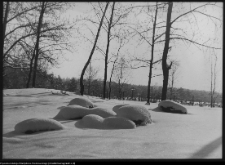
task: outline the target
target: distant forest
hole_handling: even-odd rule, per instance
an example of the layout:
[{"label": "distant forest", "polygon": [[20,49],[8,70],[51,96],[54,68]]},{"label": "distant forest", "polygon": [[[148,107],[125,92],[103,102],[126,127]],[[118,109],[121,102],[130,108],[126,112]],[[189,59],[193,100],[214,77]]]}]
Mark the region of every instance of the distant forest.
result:
[{"label": "distant forest", "polygon": [[[52,74],[49,74],[45,71],[38,70],[37,79],[37,83],[36,88],[43,88],[54,89],[72,92],[79,94],[80,87],[79,84],[79,79],[75,78],[62,78],[59,76],[57,77]],[[142,100],[146,100],[147,94],[147,86],[141,85],[124,84],[120,84],[120,91],[119,88],[119,84],[115,82],[111,82],[111,98],[123,99],[123,97],[130,98],[132,97],[132,90],[133,88],[133,98],[139,98]],[[168,88],[168,99],[183,101],[207,102],[210,102],[210,91],[191,90],[182,88],[173,88],[173,97],[171,94],[170,88]],[[13,89],[26,88],[28,77],[28,70],[22,69],[23,70],[17,69],[8,68],[6,72],[6,76],[4,76],[3,85],[3,89]],[[91,82],[84,78],[84,88],[85,86],[84,94],[87,95],[102,97],[103,84],[103,80],[97,79],[91,80]],[[151,99],[161,99],[162,86],[151,86]],[[215,103],[222,103],[222,93],[216,93],[216,99]],[[107,81],[107,88],[106,95],[108,99],[108,90],[109,84]]]}]

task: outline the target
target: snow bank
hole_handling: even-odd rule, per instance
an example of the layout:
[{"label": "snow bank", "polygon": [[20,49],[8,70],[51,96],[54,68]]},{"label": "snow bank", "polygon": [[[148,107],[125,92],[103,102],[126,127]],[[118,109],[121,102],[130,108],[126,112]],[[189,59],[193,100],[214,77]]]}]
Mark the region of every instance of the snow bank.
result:
[{"label": "snow bank", "polygon": [[118,108],[119,109],[114,108],[114,112],[116,112],[117,116],[126,118],[132,120],[137,125],[145,125],[152,122],[150,113],[149,112],[144,106],[140,105],[125,105]]},{"label": "snow bank", "polygon": [[76,98],[71,100],[68,105],[78,105],[88,108],[92,108],[96,106],[88,99],[83,97],[80,98]]},{"label": "snow bank", "polygon": [[170,100],[165,100],[161,101],[158,105],[158,107],[160,107],[163,111],[167,112],[180,113],[185,113],[185,114],[187,113],[187,109],[185,107],[178,103],[174,101]]},{"label": "snow bank", "polygon": [[91,109],[77,105],[71,105],[63,107],[62,107],[60,111],[54,118],[55,119],[79,119],[87,115],[91,114],[95,114],[100,116],[104,118],[112,116],[115,116],[116,114],[115,112],[104,108],[99,107],[91,108]]},{"label": "snow bank", "polygon": [[16,132],[21,133],[27,133],[27,134],[41,131],[45,131],[58,130],[64,129],[64,127],[61,123],[57,121],[52,119],[36,118],[32,118],[23,121],[17,124],[16,124],[14,128]]},{"label": "snow bank", "polygon": [[81,126],[86,128],[103,129],[131,129],[136,128],[136,127],[135,123],[128,119],[120,117],[111,117],[105,118],[105,119],[98,115],[93,114],[89,114],[89,115],[84,116],[80,122]]}]

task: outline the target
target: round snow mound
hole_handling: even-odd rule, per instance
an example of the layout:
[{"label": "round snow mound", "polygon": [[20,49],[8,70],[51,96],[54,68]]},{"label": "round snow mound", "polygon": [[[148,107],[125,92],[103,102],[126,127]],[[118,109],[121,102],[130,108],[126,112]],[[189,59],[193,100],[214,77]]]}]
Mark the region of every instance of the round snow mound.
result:
[{"label": "round snow mound", "polygon": [[147,125],[147,124],[152,122],[150,113],[149,112],[144,106],[138,105],[125,105],[116,110],[113,111],[116,112],[117,116],[126,118],[131,120],[137,125]]},{"label": "round snow mound", "polygon": [[91,114],[95,114],[100,116],[104,118],[112,116],[114,116],[117,114],[114,111],[105,109],[103,108],[98,107],[92,108],[91,109],[77,105],[69,105],[69,106],[62,107],[58,114],[53,118],[56,119],[80,119],[87,115]]},{"label": "round snow mound", "polygon": [[102,124],[104,119],[100,116],[99,115],[91,114],[89,115],[87,115],[82,118],[81,123],[84,127],[91,128],[101,129],[103,128],[103,124]]},{"label": "round snow mound", "polygon": [[94,114],[91,114],[84,116],[80,122],[83,127],[97,129],[131,129],[136,128],[136,127],[135,123],[128,119],[120,117],[111,117],[105,118],[105,119],[98,115]]},{"label": "round snow mound", "polygon": [[88,108],[92,108],[96,106],[88,99],[83,97],[80,98],[76,98],[71,100],[68,105],[78,105]]},{"label": "round snow mound", "polygon": [[163,111],[167,112],[180,113],[185,113],[185,114],[187,113],[187,109],[185,107],[178,103],[174,101],[170,100],[165,100],[161,101],[158,105],[158,107],[161,107]]},{"label": "round snow mound", "polygon": [[128,104],[119,104],[113,107],[113,111],[117,111],[120,107],[127,105],[130,105]]},{"label": "round snow mound", "polygon": [[136,128],[136,126],[134,122],[126,118],[120,117],[107,117],[109,118],[105,118],[103,122],[103,123],[105,126],[105,127],[113,129],[132,129]]},{"label": "round snow mound", "polygon": [[24,133],[28,134],[41,131],[45,131],[60,130],[65,128],[61,123],[57,121],[52,119],[36,118],[32,118],[23,121],[17,124],[16,124],[14,128],[16,132],[20,133]]}]

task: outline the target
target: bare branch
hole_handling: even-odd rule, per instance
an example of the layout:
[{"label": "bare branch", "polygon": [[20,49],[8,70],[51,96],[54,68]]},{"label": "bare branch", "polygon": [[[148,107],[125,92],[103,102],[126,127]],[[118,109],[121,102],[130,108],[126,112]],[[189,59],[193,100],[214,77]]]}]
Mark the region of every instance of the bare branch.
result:
[{"label": "bare branch", "polygon": [[[223,48],[219,48],[206,45],[202,44],[199,43],[189,39],[180,37],[173,37],[168,39],[172,40],[175,39],[188,41],[194,44],[195,44],[205,47],[215,49],[221,49]],[[161,40],[155,43],[165,42],[167,40]]]},{"label": "bare branch", "polygon": [[[177,20],[183,16],[188,14],[192,12],[199,12],[197,11],[196,10],[205,6],[207,6],[211,5],[215,6],[215,4],[212,4],[208,3],[203,5],[202,5],[195,8],[187,12],[180,15],[172,21],[170,23],[171,25]],[[213,17],[212,15],[211,17]],[[205,14],[204,13],[204,15],[205,15]],[[217,19],[218,19],[218,18],[217,17]]]}]

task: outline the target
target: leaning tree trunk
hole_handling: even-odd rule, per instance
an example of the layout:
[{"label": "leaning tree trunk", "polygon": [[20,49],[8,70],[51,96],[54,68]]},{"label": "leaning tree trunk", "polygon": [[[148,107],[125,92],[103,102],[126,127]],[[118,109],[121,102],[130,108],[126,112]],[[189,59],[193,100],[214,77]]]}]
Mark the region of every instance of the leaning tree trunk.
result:
[{"label": "leaning tree trunk", "polygon": [[35,46],[36,52],[34,64],[33,76],[32,87],[35,87],[36,81],[36,75],[38,62],[39,50],[39,44],[40,34],[42,23],[45,10],[45,2],[42,2],[42,7],[40,13],[38,25],[37,33],[36,48]]},{"label": "leaning tree trunk", "polygon": [[169,5],[167,15],[166,33],[165,40],[165,44],[162,58],[162,62],[163,78],[163,82],[162,95],[161,100],[166,100],[167,94],[167,90],[169,74],[169,69],[170,69],[172,65],[172,61],[169,67],[167,64],[167,58],[169,47],[170,38],[171,18],[173,3],[174,2],[169,2]]},{"label": "leaning tree trunk", "polygon": [[[6,2],[6,7],[4,16],[3,27],[3,38],[5,38],[5,33],[7,25],[7,21],[9,10],[9,2]],[[4,47],[4,43],[3,41],[3,45]]]},{"label": "leaning tree trunk", "polygon": [[108,25],[107,43],[106,53],[105,60],[105,70],[104,74],[103,89],[103,99],[105,99],[106,84],[107,78],[107,69],[108,59],[108,55],[110,43],[110,36],[111,26],[113,18],[113,14],[114,10],[115,2],[113,2],[112,11],[109,24]]},{"label": "leaning tree trunk", "polygon": [[158,9],[157,7],[157,3],[156,1],[156,6],[155,17],[153,27],[153,35],[152,39],[151,54],[150,66],[149,69],[150,69],[149,72],[148,89],[147,94],[147,101],[146,105],[150,105],[150,89],[152,74],[153,63],[154,53],[154,48],[155,32],[157,17],[157,13]]},{"label": "leaning tree trunk", "polygon": [[87,67],[88,67],[88,66],[90,62],[96,46],[98,39],[101,28],[103,21],[103,20],[105,16],[105,14],[109,4],[109,2],[107,2],[103,15],[101,19],[97,33],[93,47],[90,54],[89,58],[84,67],[81,74],[80,81],[80,94],[83,95],[84,91],[83,77]]}]

